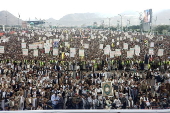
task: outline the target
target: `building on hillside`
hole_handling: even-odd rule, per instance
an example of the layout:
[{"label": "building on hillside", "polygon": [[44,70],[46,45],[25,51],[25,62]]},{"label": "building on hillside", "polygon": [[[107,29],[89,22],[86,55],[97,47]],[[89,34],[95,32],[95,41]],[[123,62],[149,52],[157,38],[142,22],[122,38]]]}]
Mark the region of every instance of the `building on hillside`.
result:
[{"label": "building on hillside", "polygon": [[34,26],[41,25],[45,24],[46,23],[42,20],[30,20],[25,22],[27,22],[27,24],[32,25],[36,25]]}]

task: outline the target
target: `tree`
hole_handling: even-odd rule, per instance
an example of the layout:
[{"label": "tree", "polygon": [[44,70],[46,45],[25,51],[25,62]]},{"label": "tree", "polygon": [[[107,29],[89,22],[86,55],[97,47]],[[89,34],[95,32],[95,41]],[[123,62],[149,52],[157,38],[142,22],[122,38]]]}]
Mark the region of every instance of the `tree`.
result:
[{"label": "tree", "polygon": [[134,26],[129,26],[128,29],[136,30],[140,29],[140,25],[132,25]]},{"label": "tree", "polygon": [[170,32],[170,26],[168,25],[157,25],[159,26],[155,27],[154,31],[156,31],[160,34],[163,34],[163,31],[168,30],[166,31]]},{"label": "tree", "polygon": [[94,22],[93,24],[93,28],[97,28],[97,22]]},{"label": "tree", "polygon": [[110,30],[115,31],[118,29],[115,27],[111,27]]}]

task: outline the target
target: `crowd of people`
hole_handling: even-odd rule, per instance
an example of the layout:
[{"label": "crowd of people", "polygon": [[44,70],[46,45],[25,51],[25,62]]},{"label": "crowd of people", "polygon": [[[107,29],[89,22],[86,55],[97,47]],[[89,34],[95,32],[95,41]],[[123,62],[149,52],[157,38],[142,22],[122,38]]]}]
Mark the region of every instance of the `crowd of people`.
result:
[{"label": "crowd of people", "polygon": [[[128,33],[107,30],[85,29],[73,29],[69,28],[65,29],[49,29],[48,30],[42,29],[10,31],[6,32],[1,37],[1,41],[0,46],[4,46],[4,52],[0,54],[0,109],[5,111],[10,110],[31,110],[64,109],[168,109],[170,106],[170,48],[170,36],[161,36],[128,32]],[[33,50],[29,49],[28,55],[23,55],[21,44],[23,42],[27,43],[26,48],[29,48],[29,45],[35,42],[44,42],[47,40],[52,40],[51,43],[53,45],[50,49],[49,53],[45,53],[45,48],[41,48],[37,47],[38,52],[38,56],[33,56]],[[101,85],[104,82],[112,82],[113,95],[103,96],[103,89]],[[114,57],[110,57],[110,55],[104,53],[104,49],[108,44],[113,52],[116,49],[121,49],[121,55],[114,55]],[[133,54],[133,57],[127,59],[127,51],[136,45],[140,46],[140,50],[139,54]],[[57,48],[58,50],[58,55],[53,55],[53,49],[54,39],[59,39]],[[74,57],[70,57],[67,53],[70,53],[70,48],[77,48]],[[154,43],[154,54],[149,54],[150,43]],[[80,49],[84,49],[84,55],[80,57],[78,50]],[[158,55],[158,49],[164,49],[163,55]],[[122,47],[125,42],[129,45],[127,50]],[[84,48],[84,44],[89,44],[89,47]],[[100,44],[103,44],[103,49],[99,48]],[[65,42],[68,42],[70,46],[66,46]],[[44,35],[48,32],[50,35]]]}]

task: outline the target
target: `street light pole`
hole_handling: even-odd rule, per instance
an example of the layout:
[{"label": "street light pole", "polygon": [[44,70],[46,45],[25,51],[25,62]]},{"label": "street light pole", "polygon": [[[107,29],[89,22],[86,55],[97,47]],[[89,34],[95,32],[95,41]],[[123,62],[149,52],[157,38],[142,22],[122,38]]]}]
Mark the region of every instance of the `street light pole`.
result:
[{"label": "street light pole", "polygon": [[101,27],[103,31],[104,20],[101,20]]},{"label": "street light pole", "polygon": [[6,12],[6,27],[7,25],[7,10]]},{"label": "street light pole", "polygon": [[126,20],[128,21],[127,30],[127,32],[130,25],[130,19]]},{"label": "street light pole", "polygon": [[119,21],[117,19],[117,30],[119,30]]},{"label": "street light pole", "polygon": [[155,25],[156,27],[157,16],[156,17],[155,21]]},{"label": "street light pole", "polygon": [[109,31],[110,29],[110,19],[112,18],[109,18]]},{"label": "street light pole", "polygon": [[141,33],[140,37],[141,39],[142,31],[142,23],[143,25],[142,20],[143,19],[142,16],[143,13],[142,12],[138,12],[139,14],[140,26],[140,33],[141,31],[140,35]]},{"label": "street light pole", "polygon": [[18,13],[18,30],[19,28],[19,23],[20,15]]},{"label": "street light pole", "polygon": [[[155,19],[154,22],[155,20],[154,32],[157,32],[155,30],[156,27],[157,15]],[[156,33],[154,33],[154,34],[155,34]]]},{"label": "street light pole", "polygon": [[122,28],[122,15],[121,14],[117,14],[121,17],[121,33],[123,29]]},{"label": "street light pole", "polygon": [[104,23],[104,19],[102,25],[104,31],[105,26]]}]

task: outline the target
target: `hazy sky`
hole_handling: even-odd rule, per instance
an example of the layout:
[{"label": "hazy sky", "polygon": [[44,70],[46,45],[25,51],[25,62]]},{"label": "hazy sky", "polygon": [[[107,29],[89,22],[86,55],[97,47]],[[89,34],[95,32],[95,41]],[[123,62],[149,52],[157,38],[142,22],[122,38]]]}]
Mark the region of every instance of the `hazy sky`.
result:
[{"label": "hazy sky", "polygon": [[1,0],[0,5],[0,11],[5,10],[6,10],[18,17],[18,12],[20,15],[21,19],[26,20],[30,19],[28,18],[35,19],[35,17],[39,19],[46,19],[50,18],[59,19],[63,16],[67,14],[74,13],[88,13],[86,12],[93,13],[97,12],[102,13],[108,13],[117,14],[123,12],[127,10],[131,10],[143,12],[143,10],[152,8],[151,9],[154,11],[152,12],[157,11],[164,9],[169,9],[170,0]]}]

